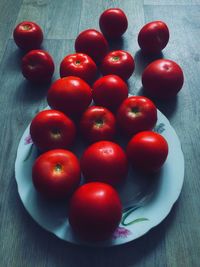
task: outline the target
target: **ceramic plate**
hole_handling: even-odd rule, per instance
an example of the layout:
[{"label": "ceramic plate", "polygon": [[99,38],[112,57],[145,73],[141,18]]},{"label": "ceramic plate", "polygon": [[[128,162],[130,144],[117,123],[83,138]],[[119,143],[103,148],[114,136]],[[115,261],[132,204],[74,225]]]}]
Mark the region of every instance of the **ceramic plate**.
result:
[{"label": "ceramic plate", "polygon": [[[123,216],[120,224],[110,239],[103,242],[93,243],[87,243],[77,238],[73,233],[68,222],[67,213],[67,203],[51,203],[43,199],[35,190],[32,183],[31,171],[34,161],[38,155],[38,151],[32,143],[29,132],[29,125],[25,131],[19,143],[15,165],[15,174],[18,187],[18,191],[21,199],[26,209],[32,217],[40,226],[54,234],[58,237],[66,241],[77,244],[93,245],[98,246],[113,246],[126,243],[140,237],[146,233],[152,228],[159,224],[169,213],[173,205],[179,196],[183,184],[184,176],[184,159],[180,143],[175,131],[170,124],[167,118],[158,110],[158,120],[154,130],[165,137],[169,146],[169,152],[167,160],[159,173],[154,177],[144,177],[130,169],[128,177],[124,185],[118,189],[123,205]],[[79,158],[84,148],[84,145],[79,139],[73,149]],[[119,141],[123,147],[126,143]]]}]

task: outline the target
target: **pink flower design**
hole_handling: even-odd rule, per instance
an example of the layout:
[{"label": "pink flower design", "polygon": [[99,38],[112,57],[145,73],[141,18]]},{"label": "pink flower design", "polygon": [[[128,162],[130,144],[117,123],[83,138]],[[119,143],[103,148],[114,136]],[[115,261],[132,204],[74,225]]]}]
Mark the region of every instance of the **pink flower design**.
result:
[{"label": "pink flower design", "polygon": [[120,238],[127,238],[132,232],[129,230],[123,227],[118,227],[115,231],[113,235],[114,240],[115,239]]},{"label": "pink flower design", "polygon": [[32,144],[33,144],[33,142],[31,138],[30,133],[29,135],[25,137],[24,143],[25,145]]}]

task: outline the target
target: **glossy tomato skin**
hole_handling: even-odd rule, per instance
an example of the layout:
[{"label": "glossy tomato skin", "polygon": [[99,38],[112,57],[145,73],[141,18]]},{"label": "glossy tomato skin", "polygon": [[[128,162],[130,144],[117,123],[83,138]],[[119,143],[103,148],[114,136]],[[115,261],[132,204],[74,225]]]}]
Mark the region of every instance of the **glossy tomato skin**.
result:
[{"label": "glossy tomato skin", "polygon": [[165,100],[176,96],[177,94],[181,89],[183,85],[184,81],[184,75],[182,70],[180,66],[175,62],[171,60],[165,59],[160,59],[155,61],[154,61],[147,66],[143,72],[142,77],[142,83],[144,88],[144,92],[150,97]]},{"label": "glossy tomato skin", "polygon": [[164,22],[160,21],[154,21],[145,25],[140,31],[138,35],[138,43],[143,52],[147,54],[155,54],[159,53],[164,49],[167,44],[169,40],[169,30],[167,26]]},{"label": "glossy tomato skin", "polygon": [[115,112],[123,101],[124,100],[128,97],[128,87],[127,85],[119,76],[115,75],[106,75],[106,76],[99,78],[93,85],[92,91],[93,99],[96,105],[104,106],[113,112]]},{"label": "glossy tomato skin", "polygon": [[84,112],[81,118],[80,123],[80,129],[83,136],[86,140],[90,143],[96,142],[102,140],[113,140],[116,132],[116,120],[114,115],[107,108],[99,106],[91,106]]},{"label": "glossy tomato skin", "polygon": [[49,82],[51,79],[54,72],[54,63],[53,59],[49,53],[43,50],[30,50],[22,59],[22,63],[21,67],[22,73],[25,78],[31,82],[36,83],[42,83]]},{"label": "glossy tomato skin", "polygon": [[33,183],[37,191],[42,195],[48,198],[53,199],[62,199],[70,196],[73,192],[78,186],[80,182],[81,173],[80,170],[80,165],[77,157],[71,152],[67,150],[59,149],[55,149],[44,153],[39,156],[35,161],[32,168],[32,177]]},{"label": "glossy tomato skin", "polygon": [[68,148],[72,145],[75,138],[76,132],[75,125],[71,119],[61,112],[56,110],[45,110],[38,113],[33,119],[30,126],[30,134],[32,139],[34,143],[41,151],[45,151],[58,148]]},{"label": "glossy tomato skin", "polygon": [[124,12],[121,9],[117,8],[112,8],[105,10],[101,15],[99,21],[99,25],[102,33],[109,39],[115,39],[119,38],[124,34],[127,29],[128,25],[128,21],[126,16]]},{"label": "glossy tomato skin", "polygon": [[163,165],[167,157],[168,153],[168,146],[167,142],[164,137],[157,133],[150,131],[143,131],[133,136],[131,140],[129,142],[127,146],[127,155],[129,160],[132,164],[133,167],[143,172],[157,172]]},{"label": "glossy tomato skin", "polygon": [[43,40],[43,32],[40,26],[34,22],[28,21],[23,21],[16,26],[13,32],[13,37],[15,42],[17,46],[23,50],[29,51],[30,50],[39,48]]},{"label": "glossy tomato skin", "polygon": [[76,118],[80,116],[87,108],[90,104],[92,100],[92,92],[90,86],[83,80],[77,77],[73,76],[69,76],[57,80],[51,85],[48,91],[47,96],[47,100],[50,107],[61,111],[67,115],[71,117]]},{"label": "glossy tomato skin", "polygon": [[73,195],[70,201],[69,214],[69,222],[72,228],[77,235],[83,239],[89,241],[99,241],[104,240],[110,238],[112,234],[115,230],[119,224],[122,216],[122,205],[120,199],[116,190],[112,187],[107,184],[103,183],[96,182],[92,182],[83,185],[76,190]]},{"label": "glossy tomato skin", "polygon": [[88,55],[81,53],[77,53],[75,54],[71,54],[66,56],[62,61],[60,65],[60,75],[62,79],[62,77],[71,76],[76,76],[84,80],[88,83],[90,84],[93,83],[96,77],[97,73],[97,67],[95,63]]},{"label": "glossy tomato skin", "polygon": [[76,52],[83,53],[84,53],[90,56],[95,62],[95,63],[99,64],[108,52],[108,45],[107,41],[103,35],[99,32],[93,29],[89,29],[84,31],[79,34],[75,41],[75,48]]},{"label": "glossy tomato skin", "polygon": [[96,181],[108,183],[109,184],[115,186],[125,181],[128,171],[128,164],[126,155],[122,148],[117,144],[113,142],[109,141],[100,141],[95,143],[94,143],[87,148],[84,152],[82,156],[80,161],[81,165],[81,170],[86,182]]},{"label": "glossy tomato skin", "polygon": [[113,74],[117,75],[123,79],[124,80],[128,80],[133,73],[134,72],[135,64],[134,59],[131,55],[131,54],[126,51],[120,50],[116,50],[118,51],[113,51],[107,54],[103,60],[101,66],[101,71],[103,75]]},{"label": "glossy tomato skin", "polygon": [[141,96],[131,96],[124,100],[119,108],[117,112],[117,122],[121,130],[125,135],[130,136],[131,136],[141,131],[154,129],[153,128],[157,121],[157,109],[153,102],[149,99],[145,97]]}]

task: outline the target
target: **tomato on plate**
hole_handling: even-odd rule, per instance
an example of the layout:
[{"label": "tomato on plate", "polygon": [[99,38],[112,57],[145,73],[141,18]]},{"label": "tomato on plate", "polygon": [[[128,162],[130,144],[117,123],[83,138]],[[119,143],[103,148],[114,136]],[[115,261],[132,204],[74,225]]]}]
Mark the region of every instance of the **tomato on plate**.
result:
[{"label": "tomato on plate", "polygon": [[118,75],[120,77],[124,80],[125,80],[129,79],[132,74],[133,74],[135,66],[134,58],[131,55],[131,54],[126,51],[121,50],[117,50],[109,53],[105,56],[101,64],[101,71],[103,75],[112,74]]},{"label": "tomato on plate", "polygon": [[164,137],[161,135],[157,133],[150,131],[143,131],[133,136],[131,140],[129,142],[127,146],[127,155],[129,160],[134,168],[136,168],[141,171],[146,172],[155,172],[159,170],[163,165],[168,155],[168,144]]},{"label": "tomato on plate", "polygon": [[183,72],[180,66],[175,62],[171,60],[165,59],[159,59],[154,61],[147,66],[143,72],[142,77],[142,83],[144,88],[144,92],[150,97],[160,99],[168,99],[176,96],[177,94],[181,89],[183,85],[184,81],[184,77]]},{"label": "tomato on plate", "polygon": [[83,53],[84,53],[90,56],[97,64],[100,63],[103,58],[104,58],[108,51],[108,45],[107,41],[103,35],[99,32],[93,29],[89,29],[84,31],[79,34],[75,41],[75,48],[76,52]]},{"label": "tomato on plate", "polygon": [[114,137],[116,132],[116,120],[114,115],[107,108],[99,106],[91,106],[84,112],[81,118],[80,123],[80,130],[84,138],[90,143],[96,142],[102,140],[113,140]]},{"label": "tomato on plate", "polygon": [[92,92],[90,86],[83,80],[77,77],[73,76],[69,76],[67,77],[61,78],[55,81],[50,87],[47,94],[47,100],[50,107],[61,111],[67,115],[71,117],[76,118],[80,116],[87,108],[90,104],[92,100]]},{"label": "tomato on plate", "polygon": [[67,150],[61,149],[55,149],[44,153],[37,158],[34,163],[32,169],[32,177],[33,183],[37,191],[42,195],[48,198],[55,199],[62,199],[70,196],[73,192],[78,186],[80,182],[81,174],[80,169],[80,165],[77,157],[71,152]]},{"label": "tomato on plate", "polygon": [[86,182],[96,181],[108,183],[109,184],[115,186],[125,181],[128,171],[128,164],[126,155],[122,148],[116,143],[109,141],[99,141],[92,144],[84,151],[80,161],[81,165],[81,170]]},{"label": "tomato on plate", "polygon": [[70,201],[69,212],[69,222],[71,226],[74,231],[79,237],[84,239],[88,241],[98,241],[108,239],[112,234],[115,230],[119,224],[122,216],[122,205],[118,194],[116,190],[108,184],[96,182],[93,182],[82,185],[74,192]]},{"label": "tomato on plate", "polygon": [[43,40],[43,32],[40,26],[34,22],[28,21],[23,21],[16,26],[13,32],[13,37],[15,42],[17,46],[23,50],[29,50],[38,49],[40,46]]},{"label": "tomato on plate", "polygon": [[22,59],[22,63],[21,67],[22,73],[25,78],[31,82],[36,83],[42,83],[49,82],[51,79],[54,72],[54,63],[53,59],[49,53],[43,50],[31,50],[27,54],[26,53]]},{"label": "tomato on plate", "polygon": [[143,52],[147,54],[156,54],[161,52],[166,46],[169,40],[169,30],[166,24],[162,21],[152,21],[154,22],[147,23],[147,24],[143,26],[138,35],[138,43]]},{"label": "tomato on plate", "polygon": [[60,75],[61,77],[72,76],[76,76],[84,80],[88,83],[90,84],[93,83],[96,77],[97,73],[97,67],[95,63],[88,55],[81,53],[77,53],[75,54],[71,54],[66,56],[62,61],[60,65]]},{"label": "tomato on plate", "polygon": [[116,75],[106,75],[106,76],[99,78],[93,85],[92,91],[93,99],[96,105],[103,106],[114,112],[115,112],[123,101],[124,100],[128,97],[128,88],[127,84],[118,76]]},{"label": "tomato on plate", "polygon": [[56,110],[45,110],[38,113],[33,119],[30,126],[30,134],[34,144],[42,151],[45,151],[58,148],[69,148],[72,144],[75,138],[76,132],[75,125],[71,119],[61,112]]},{"label": "tomato on plate", "polygon": [[127,29],[128,25],[128,21],[126,16],[122,9],[116,8],[112,8],[105,10],[101,15],[99,21],[99,26],[102,32],[106,38],[110,39],[114,39],[119,38],[124,34]]},{"label": "tomato on plate", "polygon": [[157,109],[153,102],[149,99],[143,96],[131,96],[129,97],[123,101],[117,112],[117,122],[122,132],[123,133],[128,136],[131,136],[141,131],[147,130],[151,130],[156,125],[157,119]]}]

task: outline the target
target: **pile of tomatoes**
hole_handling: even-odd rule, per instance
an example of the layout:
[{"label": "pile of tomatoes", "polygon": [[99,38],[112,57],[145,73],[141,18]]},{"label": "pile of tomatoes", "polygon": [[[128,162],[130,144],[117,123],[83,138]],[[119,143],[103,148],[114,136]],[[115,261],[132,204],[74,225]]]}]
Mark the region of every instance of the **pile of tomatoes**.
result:
[{"label": "pile of tomatoes", "polygon": [[[32,168],[32,178],[34,186],[39,193],[48,199],[55,200],[67,200],[69,205],[69,222],[74,232],[80,237],[87,240],[103,240],[110,237],[120,222],[122,214],[122,205],[115,187],[122,186],[128,174],[129,164],[134,168],[142,172],[150,173],[158,171],[163,165],[168,155],[168,145],[163,136],[152,131],[157,121],[157,109],[154,103],[149,98],[142,96],[128,96],[128,87],[126,81],[133,74],[135,66],[134,58],[126,51],[121,50],[109,52],[109,41],[118,39],[124,34],[128,26],[128,21],[124,12],[117,8],[112,8],[103,12],[99,19],[100,32],[94,29],[89,29],[80,33],[75,41],[75,47],[76,53],[67,55],[60,64],[60,78],[51,84],[47,94],[47,101],[51,109],[39,112],[33,119],[30,126],[31,138],[41,154],[35,161]],[[54,72],[54,61],[49,53],[39,48],[43,40],[43,32],[39,25],[33,22],[25,21],[16,26],[13,34],[16,45],[27,52],[22,60],[22,73],[27,80],[36,83],[45,83],[50,81]],[[183,73],[179,65],[171,60],[159,59],[147,66],[142,75],[142,84],[147,95],[152,98],[163,99],[168,99],[175,96],[183,86]],[[147,24],[141,29],[138,35],[138,43],[143,52],[144,56],[151,54],[160,53],[167,44],[169,39],[169,31],[167,25],[161,21],[155,21]],[[73,146],[77,140],[77,136],[81,136],[87,147],[79,160],[73,151]],[[125,151],[116,141],[117,134],[129,140]],[[81,173],[85,181],[81,186]],[[103,76],[97,79],[99,70]]]}]

